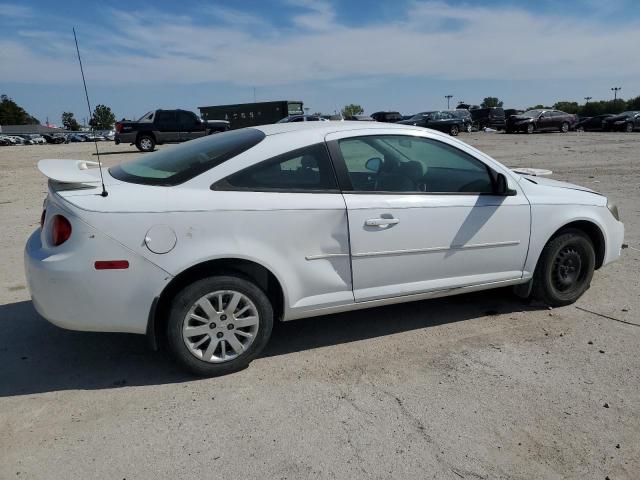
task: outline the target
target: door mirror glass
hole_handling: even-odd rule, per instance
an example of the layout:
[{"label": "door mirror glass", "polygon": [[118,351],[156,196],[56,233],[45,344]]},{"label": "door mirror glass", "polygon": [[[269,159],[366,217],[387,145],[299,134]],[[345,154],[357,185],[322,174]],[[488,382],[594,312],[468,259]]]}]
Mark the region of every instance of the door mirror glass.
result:
[{"label": "door mirror glass", "polygon": [[509,196],[516,194],[515,190],[509,188],[507,179],[505,175],[501,173],[497,173],[495,179],[495,188],[494,192],[496,195]]},{"label": "door mirror glass", "polygon": [[382,162],[381,158],[375,157],[373,158],[368,159],[365,165],[366,169],[375,173],[377,173],[381,170]]}]

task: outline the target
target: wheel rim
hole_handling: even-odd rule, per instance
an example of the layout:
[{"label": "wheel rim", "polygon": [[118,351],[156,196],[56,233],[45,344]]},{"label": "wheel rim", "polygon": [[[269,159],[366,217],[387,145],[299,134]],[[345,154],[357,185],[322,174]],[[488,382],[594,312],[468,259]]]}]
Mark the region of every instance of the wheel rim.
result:
[{"label": "wheel rim", "polygon": [[458,130],[457,126],[453,126],[452,128],[451,126],[451,134],[455,136],[456,135],[458,134]]},{"label": "wheel rim", "polygon": [[529,124],[527,127],[527,132],[529,133],[533,133],[534,129],[534,128],[532,124]]},{"label": "wheel rim", "polygon": [[587,269],[584,264],[583,258],[577,248],[571,245],[567,245],[560,250],[554,260],[551,275],[554,288],[561,293],[568,293],[579,288],[585,277]]},{"label": "wheel rim", "polygon": [[143,138],[140,142],[141,146],[144,150],[149,150],[152,148],[152,144],[151,140],[147,138]]},{"label": "wheel rim", "polygon": [[568,124],[564,123],[562,126],[562,130],[565,134],[569,129]]},{"label": "wheel rim", "polygon": [[237,291],[229,290],[220,290],[205,295],[196,301],[191,307],[184,318],[182,332],[184,342],[191,354],[200,360],[210,363],[221,363],[231,361],[243,354],[255,340],[259,327],[259,315],[256,307],[249,297]]},{"label": "wheel rim", "polygon": [[632,132],[633,130],[633,125],[629,123],[626,126],[626,131],[628,132]]}]

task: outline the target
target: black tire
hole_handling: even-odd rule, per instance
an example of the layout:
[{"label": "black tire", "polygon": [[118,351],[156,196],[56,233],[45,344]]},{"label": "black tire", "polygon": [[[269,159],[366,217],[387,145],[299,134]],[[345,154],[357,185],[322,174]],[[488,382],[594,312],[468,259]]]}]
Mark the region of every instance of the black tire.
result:
[{"label": "black tire", "polygon": [[144,134],[138,137],[136,141],[136,147],[141,151],[146,152],[150,152],[154,150],[156,144],[155,140],[152,135]]},{"label": "black tire", "polygon": [[459,126],[454,124],[450,128],[449,134],[452,136],[456,136],[458,135],[460,130]]},{"label": "black tire", "polygon": [[576,131],[579,132],[585,132],[585,130],[584,126],[578,126],[577,128],[576,126]]},{"label": "black tire", "polygon": [[584,232],[576,229],[567,229],[552,238],[543,249],[534,273],[532,295],[537,300],[552,307],[565,306],[573,303],[589,288],[595,267],[595,252],[592,242]]},{"label": "black tire", "polygon": [[533,123],[529,123],[526,128],[526,130],[525,130],[527,134],[533,134],[535,130],[535,125],[534,127]]},{"label": "black tire", "polygon": [[625,131],[628,133],[633,132],[634,128],[634,127],[633,123],[629,123],[631,122],[627,123],[626,123],[625,127]]},{"label": "black tire", "polygon": [[563,122],[560,128],[560,131],[563,133],[567,133],[569,130],[569,124],[567,122]]},{"label": "black tire", "polygon": [[[232,373],[245,368],[262,350],[268,342],[273,326],[273,312],[271,304],[264,292],[252,282],[233,274],[210,277],[197,281],[186,287],[175,296],[172,302],[167,324],[167,342],[170,352],[182,367],[197,375],[210,377]],[[188,312],[194,303],[209,293],[221,290],[232,290],[248,297],[255,306],[259,317],[259,325],[253,341],[245,350],[234,359],[218,363],[211,363],[203,360],[190,351],[183,339],[183,325]]]}]

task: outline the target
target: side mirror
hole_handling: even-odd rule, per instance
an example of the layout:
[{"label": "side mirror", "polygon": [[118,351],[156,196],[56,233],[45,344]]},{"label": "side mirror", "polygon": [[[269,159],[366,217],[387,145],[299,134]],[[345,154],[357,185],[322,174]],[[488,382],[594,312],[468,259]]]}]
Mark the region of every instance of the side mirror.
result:
[{"label": "side mirror", "polygon": [[380,171],[382,164],[382,159],[381,159],[377,157],[373,157],[373,158],[368,159],[365,165],[366,169],[375,173],[377,173]]},{"label": "side mirror", "polygon": [[505,175],[501,173],[496,173],[494,183],[494,194],[501,196],[511,196],[516,195],[517,192],[514,190],[509,188],[507,179]]}]

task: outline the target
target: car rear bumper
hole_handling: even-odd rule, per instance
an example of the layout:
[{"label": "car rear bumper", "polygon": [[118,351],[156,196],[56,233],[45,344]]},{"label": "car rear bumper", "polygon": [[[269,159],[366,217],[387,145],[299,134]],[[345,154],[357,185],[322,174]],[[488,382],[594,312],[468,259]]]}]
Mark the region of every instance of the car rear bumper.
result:
[{"label": "car rear bumper", "polygon": [[137,134],[136,132],[133,132],[129,133],[118,133],[115,135],[114,140],[116,144],[123,143],[135,143],[136,138]]},{"label": "car rear bumper", "polygon": [[[33,303],[39,314],[52,323],[60,327],[73,330],[138,333],[142,334],[146,332],[148,317],[154,298],[158,296],[171,277],[168,273],[85,224],[74,221],[72,235],[82,237],[74,242],[73,248],[50,248],[43,246],[41,230],[36,230],[29,238],[25,248],[24,256],[26,276]],[[95,270],[94,265],[96,260],[128,260],[129,268],[121,270]]]}]

